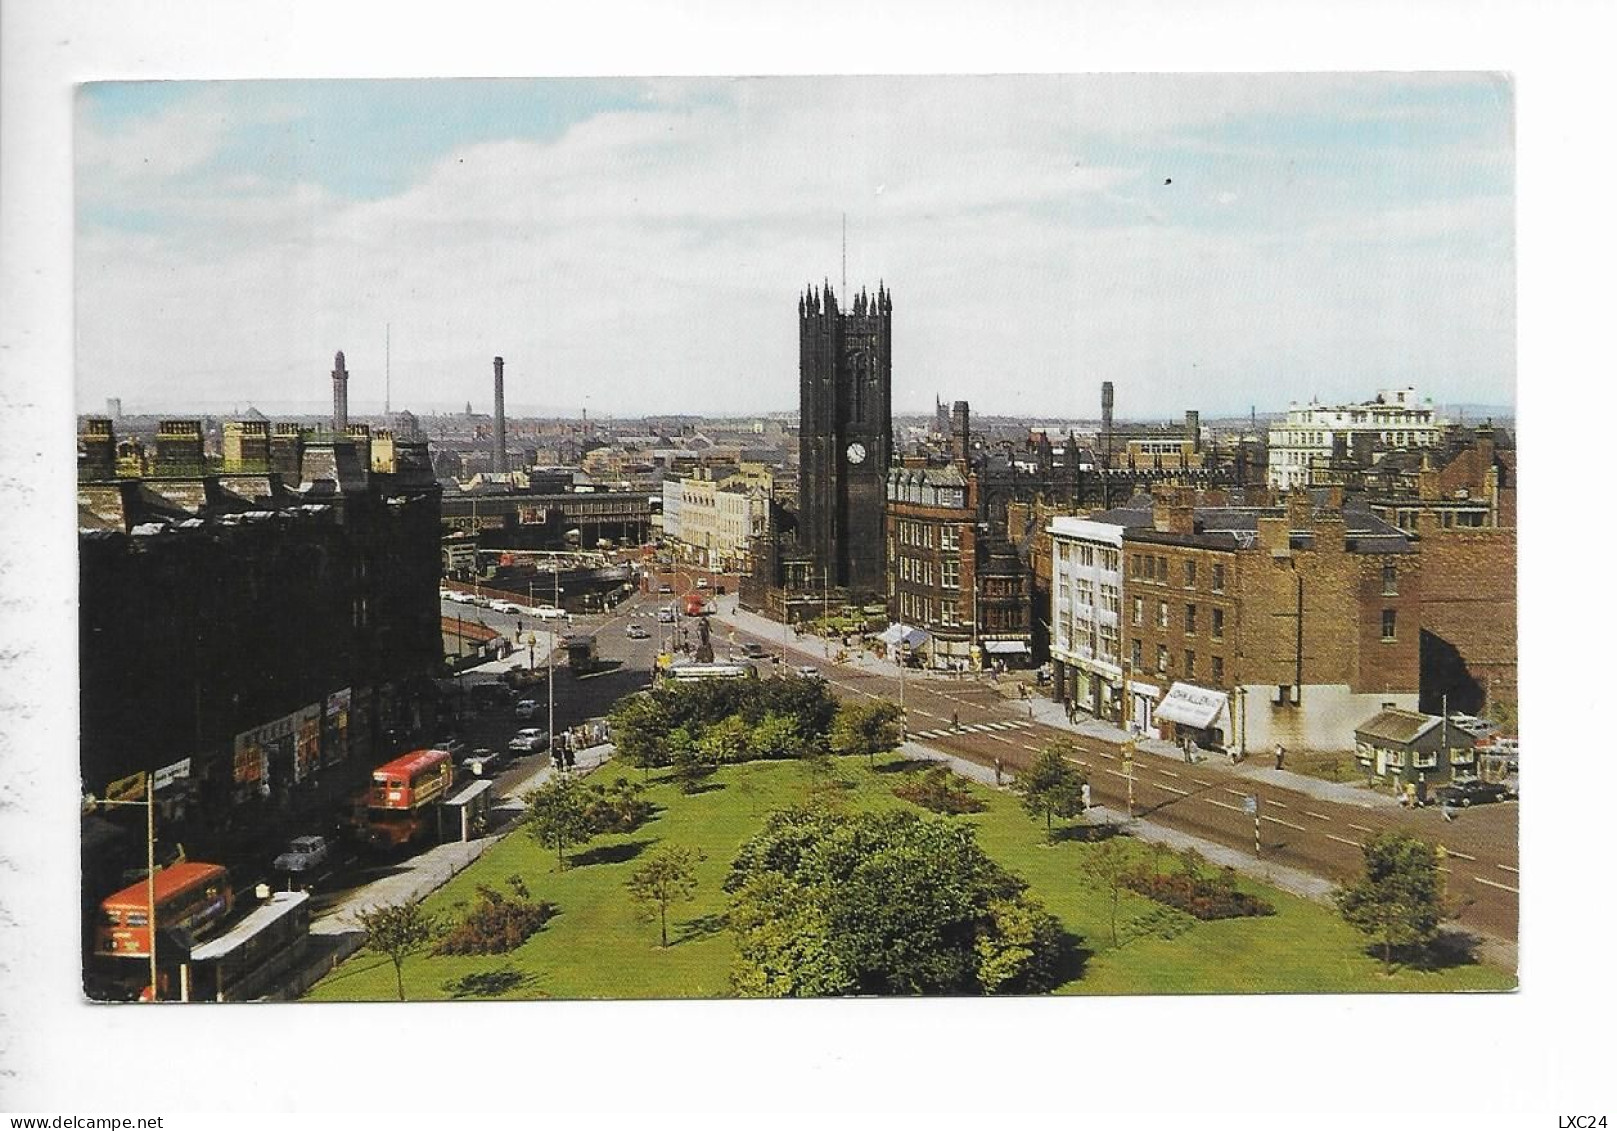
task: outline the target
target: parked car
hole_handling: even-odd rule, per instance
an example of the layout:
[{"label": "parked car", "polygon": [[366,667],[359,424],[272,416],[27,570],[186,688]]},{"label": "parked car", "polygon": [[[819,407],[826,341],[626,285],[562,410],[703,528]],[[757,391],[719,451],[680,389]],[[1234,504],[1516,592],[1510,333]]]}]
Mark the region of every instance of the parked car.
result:
[{"label": "parked car", "polygon": [[505,762],[507,757],[505,752],[484,748],[477,748],[461,762],[462,767],[473,776],[481,777],[490,775],[497,767]]},{"label": "parked car", "polygon": [[822,679],[823,677],[819,669],[811,665],[801,665],[795,669],[798,676],[808,679]]},{"label": "parked car", "polygon": [[707,578],[704,577],[697,580],[696,585],[698,589],[705,589],[709,588],[709,582]]},{"label": "parked car", "polygon": [[527,753],[545,751],[549,745],[549,735],[547,731],[541,728],[524,728],[516,733],[507,744],[507,749],[512,752]]},{"label": "parked car", "polygon": [[331,848],[325,837],[316,835],[305,835],[293,838],[289,843],[287,849],[274,859],[273,869],[278,872],[301,876],[311,876],[327,862]]},{"label": "parked car", "polygon": [[542,705],[537,700],[525,699],[517,703],[515,709],[515,717],[519,720],[531,720],[538,717]]},{"label": "parked car", "polygon": [[657,616],[659,623],[673,623],[675,619],[674,610],[670,607],[666,607],[658,610]]},{"label": "parked car", "polygon": [[565,616],[564,610],[552,605],[545,604],[536,606],[528,610],[532,615],[544,619],[552,619]]},{"label": "parked car", "polygon": [[748,658],[755,659],[765,658],[767,654],[762,644],[755,641],[749,641],[744,646],[744,653]]},{"label": "parked car", "polygon": [[1503,783],[1487,782],[1476,779],[1467,779],[1440,787],[1436,792],[1436,798],[1439,804],[1461,807],[1466,807],[1476,804],[1498,802],[1509,796],[1509,791]]},{"label": "parked car", "polygon": [[637,623],[630,623],[626,629],[626,637],[633,639],[645,639],[649,637],[649,632],[645,627]]}]

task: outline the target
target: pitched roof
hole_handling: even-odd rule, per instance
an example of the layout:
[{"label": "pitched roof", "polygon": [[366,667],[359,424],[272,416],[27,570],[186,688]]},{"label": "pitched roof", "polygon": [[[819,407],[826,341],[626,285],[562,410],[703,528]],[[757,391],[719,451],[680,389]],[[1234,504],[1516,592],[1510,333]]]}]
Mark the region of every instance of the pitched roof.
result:
[{"label": "pitched roof", "polygon": [[1440,717],[1394,708],[1382,711],[1355,729],[1355,735],[1405,744],[1413,742],[1436,726],[1442,721]]}]

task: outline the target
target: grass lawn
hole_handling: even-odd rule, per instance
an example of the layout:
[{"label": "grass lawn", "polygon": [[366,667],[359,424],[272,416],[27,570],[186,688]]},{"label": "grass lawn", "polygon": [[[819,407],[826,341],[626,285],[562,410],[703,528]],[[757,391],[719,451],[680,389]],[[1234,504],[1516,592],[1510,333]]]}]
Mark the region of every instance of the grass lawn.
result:
[{"label": "grass lawn", "polygon": [[[603,837],[572,853],[573,865],[558,872],[555,855],[520,832],[511,834],[427,901],[428,910],[453,917],[457,904],[472,904],[477,883],[504,888],[506,876],[521,875],[535,898],[555,903],[560,913],[521,947],[506,955],[408,958],[403,971],[408,999],[691,998],[728,996],[732,941],[721,922],[726,900],[721,885],[737,848],[760,827],[767,812],[802,800],[814,783],[807,767],[792,763],[755,763],[725,768],[709,779],[706,791],[689,797],[655,775],[647,795],[660,809],[653,819],[633,833]],[[1031,821],[1010,794],[981,788],[988,810],[956,819],[976,824],[985,851],[1018,875],[1091,953],[1082,971],[1056,992],[1081,994],[1503,990],[1515,986],[1514,975],[1478,964],[1430,972],[1402,969],[1389,978],[1364,950],[1364,940],[1327,908],[1242,878],[1240,887],[1275,904],[1273,917],[1196,923],[1170,939],[1129,933],[1126,925],[1159,905],[1125,890],[1119,903],[1120,946],[1111,946],[1109,895],[1083,886],[1078,859],[1093,846],[1073,839],[1047,846],[1042,823]],[[638,859],[662,841],[703,851],[695,901],[670,908],[668,949],[660,949],[657,923],[639,917],[624,886]],[[393,1000],[396,996],[392,963],[383,956],[363,949],[311,989],[308,1000]],[[910,807],[889,792],[899,775],[869,769],[863,759],[841,759],[836,771],[854,785],[843,793],[849,806]],[[1150,858],[1147,846],[1131,843],[1144,862]],[[619,775],[610,765],[599,774],[606,782]]]},{"label": "grass lawn", "polygon": [[1353,753],[1300,752],[1286,751],[1285,768],[1318,779],[1340,783],[1364,783],[1365,776]]}]

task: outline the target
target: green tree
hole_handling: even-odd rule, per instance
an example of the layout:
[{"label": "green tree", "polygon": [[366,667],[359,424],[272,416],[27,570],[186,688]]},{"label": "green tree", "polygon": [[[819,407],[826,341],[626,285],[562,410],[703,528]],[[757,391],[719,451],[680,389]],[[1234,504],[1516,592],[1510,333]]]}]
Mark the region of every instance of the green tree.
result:
[{"label": "green tree", "polygon": [[800,809],[772,813],[763,830],[742,846],[724,886],[732,895],[730,922],[738,944],[731,984],[747,996],[803,996],[850,993],[889,994],[1040,992],[1053,986],[1062,934],[1040,905],[1024,894],[1025,883],[991,861],[976,843],[974,828],[908,811],[842,813]]},{"label": "green tree", "polygon": [[875,755],[896,749],[900,741],[900,711],[896,705],[886,700],[859,702],[849,700],[841,703],[832,722],[829,739],[830,751],[837,755],[865,755],[873,762]]},{"label": "green tree", "polygon": [[698,739],[687,726],[678,726],[668,735],[668,742],[673,776],[683,793],[691,794],[698,791],[702,780],[712,772],[713,764],[707,759]]},{"label": "green tree", "polygon": [[434,917],[427,912],[418,899],[398,904],[381,906],[359,913],[360,922],[366,933],[368,946],[391,959],[395,969],[398,999],[406,1001],[401,969],[406,959],[421,949],[436,936],[437,925]]},{"label": "green tree", "polygon": [[1079,871],[1086,881],[1109,896],[1110,914],[1110,933],[1113,946],[1118,946],[1117,916],[1121,891],[1133,866],[1130,852],[1121,837],[1111,836],[1094,845],[1087,846],[1079,862]]},{"label": "green tree", "polygon": [[664,846],[652,854],[646,863],[632,873],[626,882],[631,898],[642,907],[648,917],[655,915],[661,919],[661,947],[668,948],[667,915],[669,906],[675,902],[689,902],[694,898],[697,881],[695,865],[702,858],[690,849],[678,846]]},{"label": "green tree", "polygon": [[526,821],[529,832],[539,843],[556,848],[559,869],[566,869],[564,850],[570,845],[587,843],[597,832],[591,821],[587,794],[574,777],[566,774],[555,774],[527,795]]},{"label": "green tree", "polygon": [[717,765],[741,762],[747,758],[749,751],[750,729],[741,715],[731,715],[709,726],[697,741],[697,747],[704,761]]},{"label": "green tree", "polygon": [[802,756],[806,747],[798,718],[791,714],[780,714],[772,711],[764,714],[753,730],[750,740],[751,749],[757,757],[768,759],[794,759]]},{"label": "green tree", "polygon": [[1032,818],[1042,817],[1046,820],[1047,837],[1053,837],[1053,819],[1057,816],[1067,818],[1082,814],[1084,807],[1083,793],[1087,778],[1073,762],[1077,753],[1076,747],[1066,739],[1055,739],[1043,746],[1028,769],[1014,779],[1011,788],[1021,795],[1023,807]]},{"label": "green tree", "polygon": [[1386,973],[1392,973],[1394,953],[1401,950],[1422,951],[1434,942],[1446,913],[1436,851],[1432,845],[1401,832],[1389,831],[1373,834],[1363,845],[1364,871],[1356,883],[1337,892],[1334,899],[1344,919],[1379,945]]},{"label": "green tree", "polygon": [[670,753],[667,746],[667,736],[672,724],[663,702],[653,693],[640,693],[619,699],[608,715],[615,746],[614,757],[628,765],[648,771],[669,764]]}]

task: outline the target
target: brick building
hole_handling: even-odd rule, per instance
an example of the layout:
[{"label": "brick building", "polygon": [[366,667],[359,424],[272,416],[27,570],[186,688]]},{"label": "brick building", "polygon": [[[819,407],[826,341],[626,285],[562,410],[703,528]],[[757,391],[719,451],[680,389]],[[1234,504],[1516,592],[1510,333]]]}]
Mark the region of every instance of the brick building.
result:
[{"label": "brick building", "polygon": [[[1288,496],[1286,507],[1199,506],[1182,490],[1145,511],[1137,505],[1086,520],[1058,519],[1050,527],[1056,550],[1053,654],[1058,658],[1056,693],[1080,709],[1127,723],[1138,732],[1250,752],[1278,744],[1316,749],[1351,749],[1353,726],[1382,707],[1415,707],[1420,687],[1421,559],[1412,540],[1365,510],[1316,507],[1304,492]],[[1115,547],[1116,571],[1091,564]],[[1114,655],[1109,637],[1114,617],[1118,636]],[[1119,607],[1110,608],[1114,585]]]}]

